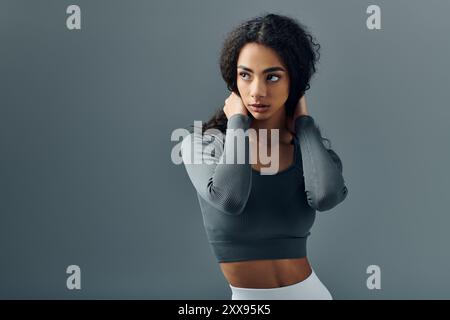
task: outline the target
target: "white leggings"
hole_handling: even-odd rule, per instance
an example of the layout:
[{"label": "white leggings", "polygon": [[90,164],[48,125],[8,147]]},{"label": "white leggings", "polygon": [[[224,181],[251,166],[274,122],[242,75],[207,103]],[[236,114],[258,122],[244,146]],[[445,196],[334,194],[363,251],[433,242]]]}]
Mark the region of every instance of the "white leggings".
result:
[{"label": "white leggings", "polygon": [[232,291],[232,300],[334,300],[328,290],[320,280],[312,269],[312,273],[305,279],[297,283],[291,285],[274,288],[245,288],[235,287],[229,284]]}]

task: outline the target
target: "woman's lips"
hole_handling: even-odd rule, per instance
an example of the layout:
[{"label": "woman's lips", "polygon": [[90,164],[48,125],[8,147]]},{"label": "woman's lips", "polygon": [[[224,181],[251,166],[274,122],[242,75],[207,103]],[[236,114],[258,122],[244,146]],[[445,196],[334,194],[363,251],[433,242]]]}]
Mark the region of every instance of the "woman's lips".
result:
[{"label": "woman's lips", "polygon": [[266,112],[270,106],[268,105],[251,105],[249,106],[253,109],[252,110],[259,113]]}]

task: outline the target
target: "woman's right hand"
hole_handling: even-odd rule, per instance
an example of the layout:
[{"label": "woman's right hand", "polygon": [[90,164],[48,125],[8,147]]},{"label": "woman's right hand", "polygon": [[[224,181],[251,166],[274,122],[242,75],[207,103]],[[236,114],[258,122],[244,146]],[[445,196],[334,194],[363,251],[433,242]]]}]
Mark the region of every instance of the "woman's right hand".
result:
[{"label": "woman's right hand", "polygon": [[248,111],[244,104],[242,100],[238,95],[233,92],[232,92],[229,97],[225,100],[225,104],[223,108],[223,110],[228,120],[232,116],[239,113],[248,116]]}]

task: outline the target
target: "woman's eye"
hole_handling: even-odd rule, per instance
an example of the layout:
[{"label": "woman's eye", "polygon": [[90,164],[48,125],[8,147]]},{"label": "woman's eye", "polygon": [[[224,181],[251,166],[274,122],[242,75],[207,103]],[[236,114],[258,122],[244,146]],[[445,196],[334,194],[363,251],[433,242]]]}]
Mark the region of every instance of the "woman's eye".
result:
[{"label": "woman's eye", "polygon": [[269,75],[269,77],[274,77],[278,79],[272,82],[274,82],[278,81],[278,80],[280,77],[276,75]]},{"label": "woman's eye", "polygon": [[[279,80],[280,78],[279,76],[275,75],[270,75],[268,76],[269,78],[272,77],[278,78],[275,80],[271,82],[275,82]],[[249,74],[246,74],[248,73],[243,72],[239,74],[241,75],[239,76],[243,77]],[[244,80],[246,80],[245,78]]]},{"label": "woman's eye", "polygon": [[245,73],[240,73],[241,78],[242,77],[249,74]]}]

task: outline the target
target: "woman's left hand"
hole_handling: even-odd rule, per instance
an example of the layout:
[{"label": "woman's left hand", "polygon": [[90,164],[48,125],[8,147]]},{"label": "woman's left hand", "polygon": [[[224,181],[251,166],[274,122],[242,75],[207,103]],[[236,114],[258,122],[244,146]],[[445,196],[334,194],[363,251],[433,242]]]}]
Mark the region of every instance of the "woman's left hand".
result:
[{"label": "woman's left hand", "polygon": [[294,113],[292,117],[288,117],[286,118],[287,122],[287,127],[293,134],[295,131],[295,121],[297,117],[304,115],[309,115],[307,108],[305,93],[299,100],[295,108]]}]

